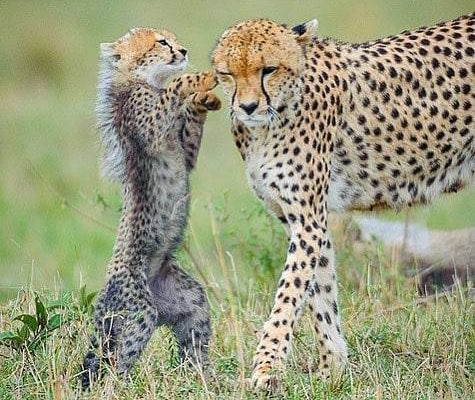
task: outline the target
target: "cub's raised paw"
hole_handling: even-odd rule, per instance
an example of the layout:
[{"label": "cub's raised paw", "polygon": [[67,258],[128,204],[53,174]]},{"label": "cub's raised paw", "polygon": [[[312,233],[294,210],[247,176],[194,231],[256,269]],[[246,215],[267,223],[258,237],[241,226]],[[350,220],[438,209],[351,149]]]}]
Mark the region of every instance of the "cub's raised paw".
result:
[{"label": "cub's raised paw", "polygon": [[210,92],[203,92],[195,94],[193,101],[193,103],[199,107],[201,107],[208,111],[215,111],[220,109],[221,107],[221,101],[214,93]]},{"label": "cub's raised paw", "polygon": [[211,93],[208,92],[206,100],[203,104],[206,108],[207,110],[212,111],[216,111],[220,109],[221,107],[221,100],[215,94]]},{"label": "cub's raised paw", "polygon": [[216,76],[213,72],[209,71],[208,71],[197,74],[201,88],[199,91],[207,92],[213,89],[217,86],[218,82]]},{"label": "cub's raised paw", "polygon": [[177,78],[170,84],[169,89],[173,92],[178,92],[181,98],[185,97],[185,98],[195,93],[203,92],[207,92],[213,89],[217,85],[217,81],[215,75],[211,72],[203,72],[201,73],[197,73],[185,74]]}]

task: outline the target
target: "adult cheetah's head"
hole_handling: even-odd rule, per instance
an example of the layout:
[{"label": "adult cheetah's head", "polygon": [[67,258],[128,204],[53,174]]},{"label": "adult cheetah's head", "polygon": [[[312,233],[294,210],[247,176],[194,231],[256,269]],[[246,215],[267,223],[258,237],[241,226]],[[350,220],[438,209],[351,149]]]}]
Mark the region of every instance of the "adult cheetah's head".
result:
[{"label": "adult cheetah's head", "polygon": [[278,112],[284,110],[289,100],[298,93],[298,85],[299,77],[304,65],[304,46],[314,35],[318,24],[316,20],[312,20],[304,24],[289,28],[271,21],[262,19],[248,21],[238,24],[225,31],[219,40],[212,54],[212,63],[219,82],[230,99],[232,116],[248,126],[256,126],[268,124],[272,121]]},{"label": "adult cheetah's head", "polygon": [[149,28],[136,28],[131,30],[115,42],[101,44],[101,57],[102,71],[107,77],[119,83],[124,80],[134,79],[143,80],[156,87],[162,87],[166,79],[182,71],[187,66],[187,50],[179,44],[172,33],[165,30],[157,30]]}]

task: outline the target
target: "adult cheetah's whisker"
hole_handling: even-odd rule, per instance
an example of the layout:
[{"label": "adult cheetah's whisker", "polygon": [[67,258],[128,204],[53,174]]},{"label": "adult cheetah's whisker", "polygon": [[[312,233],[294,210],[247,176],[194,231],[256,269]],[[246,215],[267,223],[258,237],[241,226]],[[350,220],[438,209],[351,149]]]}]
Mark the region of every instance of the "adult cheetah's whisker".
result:
[{"label": "adult cheetah's whisker", "polygon": [[277,120],[277,122],[282,122],[282,119],[280,115],[273,107],[269,105],[267,109],[267,112],[270,116],[271,121]]}]

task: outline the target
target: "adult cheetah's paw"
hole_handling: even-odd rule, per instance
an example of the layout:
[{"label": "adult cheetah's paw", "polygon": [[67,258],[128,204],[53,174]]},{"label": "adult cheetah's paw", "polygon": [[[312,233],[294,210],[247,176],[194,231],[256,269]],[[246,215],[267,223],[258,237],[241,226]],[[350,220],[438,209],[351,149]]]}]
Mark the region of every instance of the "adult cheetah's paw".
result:
[{"label": "adult cheetah's paw", "polygon": [[326,381],[339,381],[343,375],[346,368],[347,360],[347,353],[345,352],[340,353],[322,354],[317,368],[313,371],[321,380]]},{"label": "adult cheetah's paw", "polygon": [[256,368],[253,373],[250,381],[248,381],[248,386],[249,384],[251,390],[264,391],[270,393],[276,393],[281,391],[281,386],[279,380],[274,376],[269,373],[271,367],[265,366],[260,368]]}]

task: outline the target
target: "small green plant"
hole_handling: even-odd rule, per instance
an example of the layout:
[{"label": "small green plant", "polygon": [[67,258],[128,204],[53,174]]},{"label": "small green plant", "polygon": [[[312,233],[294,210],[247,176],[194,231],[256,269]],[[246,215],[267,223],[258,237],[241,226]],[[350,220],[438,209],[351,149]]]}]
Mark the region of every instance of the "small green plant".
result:
[{"label": "small green plant", "polygon": [[239,251],[247,265],[255,268],[257,281],[266,282],[269,278],[275,279],[285,259],[285,250],[287,247],[287,239],[279,221],[274,217],[268,214],[263,205],[259,202],[255,202],[253,205],[241,210],[241,217],[244,222],[245,229],[243,234],[237,235],[233,233],[233,248]]},{"label": "small green plant", "polygon": [[27,349],[31,352],[34,352],[40,344],[44,343],[54,330],[58,329],[64,323],[62,314],[53,311],[62,305],[55,303],[45,306],[37,294],[35,296],[35,314],[22,314],[15,317],[12,321],[19,321],[22,325],[14,331],[8,331],[0,332],[0,344],[14,348],[16,350]]},{"label": "small green plant", "polygon": [[93,312],[93,301],[97,294],[97,291],[87,293],[86,289],[85,285],[80,288],[79,293],[79,310],[85,314],[89,314]]}]

